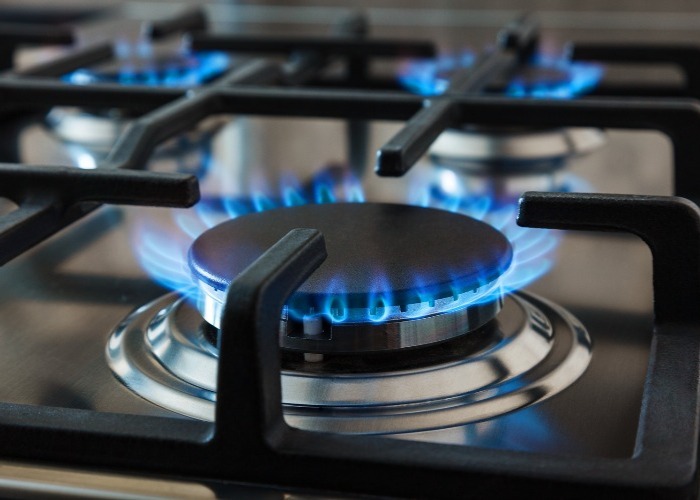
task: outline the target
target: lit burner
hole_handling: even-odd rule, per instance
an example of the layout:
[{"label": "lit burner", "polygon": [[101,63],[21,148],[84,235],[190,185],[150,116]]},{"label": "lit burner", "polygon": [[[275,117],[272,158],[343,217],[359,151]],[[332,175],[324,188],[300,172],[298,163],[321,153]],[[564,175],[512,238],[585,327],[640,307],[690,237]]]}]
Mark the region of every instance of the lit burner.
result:
[{"label": "lit burner", "polygon": [[64,80],[73,84],[116,83],[126,85],[143,85],[176,87],[201,85],[227,71],[230,65],[230,57],[224,52],[193,52],[184,48],[174,53],[163,55],[155,54],[153,47],[147,40],[134,44],[123,42],[117,45],[115,62],[91,68],[82,68],[64,76]]},{"label": "lit burner", "polygon": [[[595,87],[603,75],[603,68],[597,64],[573,62],[564,57],[555,57],[539,55],[527,66],[520,69],[505,86],[505,94],[514,97],[559,98],[567,99],[584,94]],[[399,73],[399,81],[411,91],[424,95],[439,95],[447,89],[448,80],[455,69],[471,66],[475,59],[472,53],[466,52],[457,55],[446,55],[433,60],[419,60],[405,63]]]},{"label": "lit burner", "polygon": [[[602,146],[605,141],[605,133],[599,129],[580,128],[539,129],[535,128],[498,126],[487,127],[475,126],[464,126],[445,130],[432,145],[428,154],[435,173],[431,182],[434,194],[437,198],[454,196],[455,179],[473,195],[492,197],[496,204],[514,204],[524,191],[574,191],[583,187],[578,180],[561,173],[562,168],[573,158],[585,155]],[[506,82],[497,82],[491,90],[501,92],[511,97],[563,99],[575,98],[593,89],[602,78],[603,68],[597,64],[573,62],[565,57],[553,57],[540,54],[527,64],[521,67]],[[399,79],[403,85],[413,92],[425,95],[437,95],[446,91],[451,74],[457,69],[471,66],[476,59],[471,52],[464,52],[458,55],[443,56],[433,60],[418,60],[405,63],[399,74]],[[584,190],[593,190],[587,186]]]},{"label": "lit burner", "polygon": [[[288,304],[287,335],[282,337],[284,347],[316,352],[354,352],[409,347],[442,341],[476,329],[495,316],[500,308],[502,293],[499,279],[510,265],[512,258],[511,246],[505,237],[487,224],[462,215],[434,209],[401,205],[368,203],[341,203],[283,208],[245,216],[222,224],[206,232],[194,241],[189,254],[189,263],[200,290],[199,309],[208,322],[218,328],[227,288],[237,275],[290,230],[299,227],[317,228],[324,234],[329,257],[326,261],[299,289]],[[410,328],[401,327],[404,320],[410,324]]]},{"label": "lit burner", "polygon": [[[220,52],[193,52],[184,47],[175,51],[170,46],[165,53],[157,53],[149,41],[144,40],[137,43],[123,42],[117,45],[115,60],[92,68],[83,68],[63,76],[63,80],[71,84],[82,85],[100,83],[177,87],[189,87],[203,84],[224,73],[231,65],[230,56]],[[47,127],[66,145],[66,151],[79,168],[95,168],[98,162],[108,154],[117,139],[131,122],[133,116],[118,109],[106,109],[100,110],[58,107],[52,109],[46,118]],[[209,148],[212,134],[223,124],[223,120],[209,120],[198,129],[182,136],[167,154],[171,160],[195,153],[199,150],[203,153]]]},{"label": "lit burner", "polygon": [[112,371],[128,388],[157,405],[197,419],[213,420],[215,409],[219,335],[244,335],[250,332],[217,330],[229,282],[289,230],[298,227],[319,228],[325,236],[328,258],[297,290],[283,310],[278,333],[282,358],[282,397],[285,420],[292,426],[310,430],[358,434],[383,434],[410,439],[452,440],[456,432],[466,445],[478,434],[473,426],[546,400],[571,385],[586,370],[591,354],[591,342],[583,326],[562,308],[519,290],[548,270],[556,241],[548,231],[517,227],[514,206],[493,207],[489,198],[432,198],[428,184],[422,183],[407,196],[411,205],[364,202],[364,192],[352,177],[330,179],[322,175],[305,188],[287,180],[276,197],[257,192],[248,200],[203,200],[193,210],[174,213],[182,234],[165,234],[162,227],[143,226],[134,236],[140,262],[156,280],[175,290],[133,312],[112,334],[105,352]]},{"label": "lit burner", "polygon": [[[313,363],[287,348],[282,353],[282,395],[285,419],[290,425],[308,430],[358,434],[383,434],[413,439],[455,442],[453,430],[461,430],[457,443],[478,444],[481,438],[473,426],[541,402],[564,390],[577,380],[587,368],[591,355],[591,342],[583,326],[572,316],[560,307],[528,294],[516,293],[505,297],[501,311],[493,320],[468,334],[437,344],[370,354],[328,354]],[[170,293],[140,308],[120,323],[108,342],[106,353],[110,368],[126,386],[147,400],[175,412],[199,419],[213,421],[215,410],[218,352],[196,309],[176,294]],[[421,435],[425,431],[433,431],[429,436]],[[232,331],[232,335],[250,333]]]},{"label": "lit burner", "polygon": [[[468,305],[467,300],[496,299],[498,294],[520,289],[546,273],[551,266],[557,239],[551,231],[519,227],[515,221],[516,205],[497,205],[489,196],[473,196],[460,187],[457,176],[449,196],[435,196],[433,186],[419,178],[408,190],[399,209],[410,215],[396,222],[408,231],[392,241],[375,227],[368,213],[378,210],[376,204],[366,203],[362,185],[352,176],[333,179],[326,175],[318,175],[311,186],[302,187],[290,177],[282,180],[278,195],[273,195],[267,190],[255,190],[249,198],[217,198],[201,200],[192,210],[172,212],[178,228],[175,232],[144,222],[135,232],[133,245],[142,266],[157,282],[196,301],[210,324],[218,325],[225,286],[243,268],[230,262],[219,268],[218,259],[230,243],[225,231],[248,227],[251,221],[262,220],[268,229],[279,214],[286,223],[276,233],[267,235],[244,253],[248,263],[293,227],[316,227],[331,235],[344,230],[334,217],[341,217],[352,229],[352,246],[365,245],[365,256],[331,257],[321,269],[338,269],[338,275],[325,274],[325,285],[316,289],[326,299],[306,304],[336,323],[356,321],[364,323],[376,323],[425,315],[428,310],[417,304],[436,299],[435,313]],[[466,225],[477,227],[478,235],[499,240],[505,235],[512,249],[512,263],[507,267],[505,251],[500,244],[484,256],[451,246],[452,231],[446,229],[438,233],[429,226],[434,216],[439,224],[456,217],[457,228]],[[355,268],[375,264],[380,257],[386,266],[377,273],[373,282],[360,284],[343,274],[342,260],[354,259]],[[398,268],[406,275],[394,275],[391,269],[402,264],[393,255],[403,255],[416,245],[433,246],[432,252],[415,258],[410,268]],[[209,231],[215,235],[221,232],[222,240],[211,248],[214,254],[205,256],[195,241]],[[474,288],[476,268],[482,272],[480,286],[497,279],[493,289],[483,287],[478,294],[468,293],[455,302],[452,298]],[[370,295],[376,301],[384,300],[396,308],[374,308],[369,302]],[[300,320],[311,311],[292,308],[290,313],[293,320]],[[432,235],[432,242],[425,242],[422,234],[442,234],[442,242]],[[370,247],[374,242],[386,245],[385,254]],[[449,245],[456,253],[447,255],[440,245]],[[358,308],[355,291],[365,295]],[[421,210],[416,207],[437,208],[440,212]],[[415,217],[418,225],[403,223]],[[446,296],[450,297],[449,304],[438,302]],[[348,248],[341,248],[339,256],[349,252]],[[498,293],[482,295],[487,289]],[[349,295],[347,286],[356,286]],[[327,295],[340,300],[329,301]]]}]

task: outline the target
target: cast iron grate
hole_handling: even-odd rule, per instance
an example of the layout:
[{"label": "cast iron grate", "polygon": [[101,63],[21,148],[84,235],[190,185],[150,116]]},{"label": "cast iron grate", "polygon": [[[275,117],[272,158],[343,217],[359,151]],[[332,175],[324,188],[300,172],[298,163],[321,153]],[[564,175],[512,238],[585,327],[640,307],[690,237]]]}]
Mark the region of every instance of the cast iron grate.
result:
[{"label": "cast iron grate", "polygon": [[[700,295],[700,213],[695,205],[678,198],[632,196],[529,193],[521,204],[520,223],[527,226],[632,232],[645,239],[653,253],[656,325],[635,456],[628,459],[566,458],[511,451],[478,449],[371,437],[354,437],[311,432],[288,427],[282,417],[277,317],[288,297],[325,259],[323,236],[314,229],[294,229],[235,280],[230,288],[223,320],[215,423],[0,403],[0,454],[9,457],[113,467],[128,470],[383,495],[451,497],[457,492],[485,495],[592,496],[687,494],[692,486],[697,462],[699,341],[697,300]],[[58,81],[55,76],[111,56],[111,47],[90,47],[59,61],[0,78],[0,99],[6,109],[45,109],[56,106],[123,108],[143,114],[120,139],[107,159],[94,171],[20,165],[0,165],[0,194],[16,201],[20,209],[0,219],[0,261],[5,262],[103,203],[189,206],[199,199],[195,177],[141,172],[155,146],[214,113],[228,113],[339,118],[352,121],[356,136],[364,120],[407,120],[403,130],[379,151],[377,170],[382,175],[402,175],[445,128],[466,123],[492,125],[617,127],[661,130],[670,136],[674,147],[677,194],[700,200],[700,176],[694,172],[700,158],[700,108],[696,100],[683,98],[583,99],[575,101],[525,100],[477,95],[492,78],[527,60],[537,46],[537,26],[527,17],[507,27],[496,50],[482,57],[474,67],[454,75],[446,94],[428,99],[406,93],[372,89],[365,52],[356,49],[365,30],[363,22],[354,20],[347,41],[302,40],[297,47],[303,54],[291,73],[279,64],[261,57],[235,68],[215,82],[193,90],[100,84],[76,87]],[[335,81],[329,88],[288,88],[309,81],[317,82],[324,63],[338,54],[349,63],[344,82]],[[201,17],[191,13],[151,28],[153,35],[164,36],[185,29],[202,29]],[[199,35],[192,38],[195,46],[246,51],[245,39]],[[252,335],[226,335],[233,324]],[[261,41],[248,40],[248,51],[261,51]],[[266,45],[264,51],[289,52],[289,48]],[[404,55],[406,44],[396,43],[396,55]],[[428,47],[412,45],[419,54]],[[696,95],[690,85],[686,97]]]}]

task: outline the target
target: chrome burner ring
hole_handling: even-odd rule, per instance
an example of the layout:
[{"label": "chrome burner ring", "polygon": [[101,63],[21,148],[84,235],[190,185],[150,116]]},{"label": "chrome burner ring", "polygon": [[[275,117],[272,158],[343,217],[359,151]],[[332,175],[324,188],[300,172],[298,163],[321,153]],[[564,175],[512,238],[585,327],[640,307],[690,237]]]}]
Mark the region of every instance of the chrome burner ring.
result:
[{"label": "chrome burner ring", "polygon": [[[443,345],[457,346],[452,356],[434,361],[423,360],[414,366],[374,366],[372,370],[352,368],[339,370],[332,360],[317,363],[283,360],[282,388],[285,417],[291,426],[314,430],[347,433],[376,434],[400,434],[452,427],[490,419],[541,402],[564,390],[582,375],[590,360],[591,342],[583,326],[564,309],[529,294],[519,293],[507,297],[500,315],[484,329]],[[202,319],[191,305],[173,293],[135,310],[114,332],[107,347],[108,362],[117,377],[129,388],[147,400],[177,413],[204,420],[213,420],[218,354],[201,329]],[[482,334],[481,340],[467,349],[463,343]],[[429,346],[414,351],[417,360]]]},{"label": "chrome burner ring", "polygon": [[[336,322],[329,318],[319,316],[308,320],[300,321],[289,318],[285,308],[280,325],[280,344],[283,348],[310,353],[345,353],[372,352],[410,348],[445,341],[478,329],[497,315],[503,305],[502,293],[493,293],[497,283],[490,283],[479,289],[443,299],[437,299],[431,302],[412,304],[404,308],[396,306],[382,308],[381,321],[361,321],[367,315],[364,309],[345,308],[343,322]],[[197,307],[205,320],[216,328],[220,327],[219,320],[223,312],[224,293],[200,283]],[[474,298],[489,293],[495,298],[485,302],[474,302]],[[315,326],[312,321],[319,322]]]}]

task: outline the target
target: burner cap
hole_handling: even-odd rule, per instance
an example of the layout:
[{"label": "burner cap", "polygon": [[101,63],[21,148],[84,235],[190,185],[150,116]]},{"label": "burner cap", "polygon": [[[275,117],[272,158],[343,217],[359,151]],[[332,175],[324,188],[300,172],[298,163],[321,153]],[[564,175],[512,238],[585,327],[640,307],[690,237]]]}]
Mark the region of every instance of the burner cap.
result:
[{"label": "burner cap", "polygon": [[400,319],[414,319],[428,315],[456,309],[460,300],[465,306],[474,301],[464,297],[493,284],[508,267],[512,257],[510,243],[499,231],[484,223],[462,215],[436,209],[402,205],[371,203],[340,203],[289,207],[244,216],[224,223],[203,233],[192,245],[189,256],[190,268],[203,293],[200,308],[206,320],[217,327],[226,288],[237,275],[293,228],[317,228],[325,235],[328,258],[297,291],[288,304],[289,319],[330,311],[331,321],[341,323],[377,323]]}]

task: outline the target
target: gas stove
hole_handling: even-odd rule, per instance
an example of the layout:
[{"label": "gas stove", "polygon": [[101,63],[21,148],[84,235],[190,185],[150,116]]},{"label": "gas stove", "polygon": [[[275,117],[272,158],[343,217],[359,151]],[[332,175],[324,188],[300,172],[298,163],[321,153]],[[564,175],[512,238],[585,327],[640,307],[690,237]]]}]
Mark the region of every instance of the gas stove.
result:
[{"label": "gas stove", "polygon": [[[695,47],[582,42],[553,48],[533,15],[514,19],[485,47],[439,50],[431,39],[373,36],[363,13],[346,13],[322,34],[260,35],[212,30],[205,11],[194,9],[148,23],[119,21],[107,40],[60,48],[34,49],[26,56],[51,60],[11,66],[22,39],[6,44],[0,93],[4,98],[0,202],[0,370],[2,495],[173,496],[330,496],[453,497],[463,492],[481,496],[697,498],[700,253],[700,178],[695,174],[700,128]],[[614,65],[678,64],[686,80],[644,84],[614,78]],[[72,43],[67,36],[27,42]]]}]

